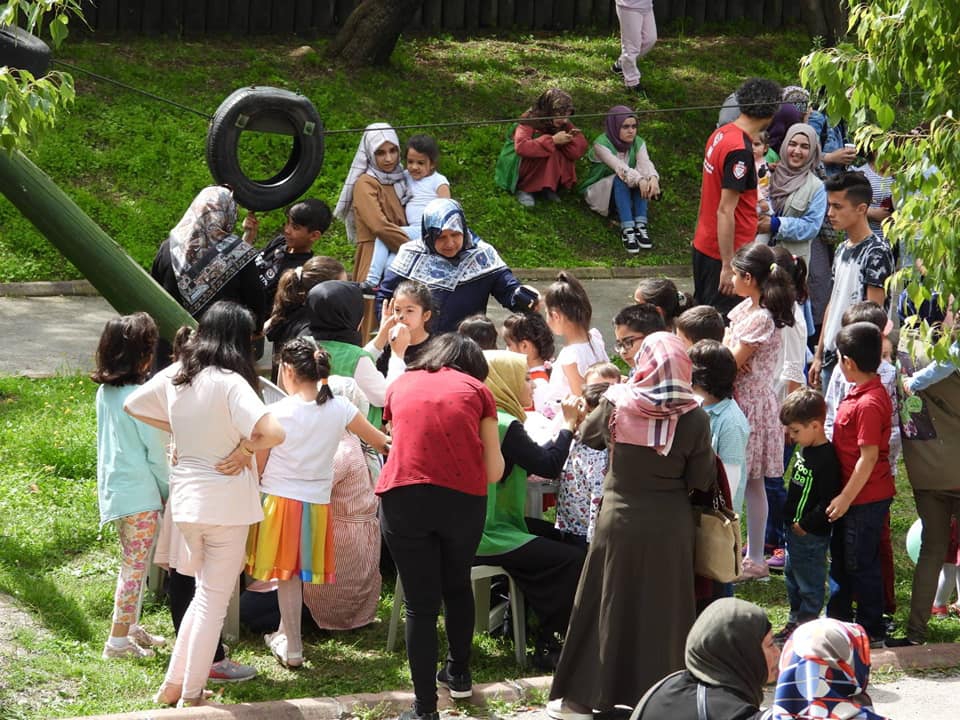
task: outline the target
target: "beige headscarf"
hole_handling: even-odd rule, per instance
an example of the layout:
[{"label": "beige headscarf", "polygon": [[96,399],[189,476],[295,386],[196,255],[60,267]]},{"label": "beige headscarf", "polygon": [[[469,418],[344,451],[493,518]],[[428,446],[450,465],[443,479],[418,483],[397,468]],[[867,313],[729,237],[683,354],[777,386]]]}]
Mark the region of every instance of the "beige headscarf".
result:
[{"label": "beige headscarf", "polygon": [[[821,154],[818,135],[812,126],[804,123],[796,123],[789,128],[779,149],[781,159],[771,176],[770,192],[773,208],[778,214],[782,214],[790,196],[805,186],[809,177],[820,164]],[[797,134],[804,134],[810,144],[810,153],[805,164],[799,168],[795,169],[790,168],[786,158],[789,142]],[[807,208],[805,202],[803,209]]]},{"label": "beige headscarf", "polygon": [[485,383],[492,393],[494,397],[498,408],[516,418],[521,422],[526,421],[526,413],[519,398],[527,381],[527,364],[525,355],[505,350],[488,350],[483,352],[488,364],[489,370]]}]

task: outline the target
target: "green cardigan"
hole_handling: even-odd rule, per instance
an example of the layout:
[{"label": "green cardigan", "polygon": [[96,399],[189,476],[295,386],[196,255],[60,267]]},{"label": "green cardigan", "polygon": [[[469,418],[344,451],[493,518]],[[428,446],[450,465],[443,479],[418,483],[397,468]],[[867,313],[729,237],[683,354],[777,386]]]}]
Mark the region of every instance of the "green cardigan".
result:
[{"label": "green cardigan", "polygon": [[[360,347],[349,343],[327,340],[319,340],[318,342],[329,354],[331,358],[331,374],[354,378],[357,365],[361,357],[368,357],[374,359]],[[382,425],[382,407],[376,407],[371,404],[367,418],[374,427],[379,429]]]},{"label": "green cardigan", "polygon": [[[578,185],[577,189],[581,194],[586,192],[587,188],[603,178],[608,176],[614,172],[608,165],[596,158],[592,145],[587,157],[591,164],[589,173]],[[645,142],[638,134],[629,150],[627,163],[630,168],[635,167],[637,154],[640,148],[644,146]],[[620,151],[615,148],[607,135],[603,133],[596,138],[593,144],[600,144],[609,150],[616,156]]]}]

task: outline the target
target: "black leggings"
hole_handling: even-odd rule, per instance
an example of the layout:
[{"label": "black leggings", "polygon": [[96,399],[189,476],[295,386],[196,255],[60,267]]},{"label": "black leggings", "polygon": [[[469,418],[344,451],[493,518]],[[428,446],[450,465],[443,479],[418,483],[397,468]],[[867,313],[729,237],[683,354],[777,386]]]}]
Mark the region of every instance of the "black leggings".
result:
[{"label": "black leggings", "polygon": [[[196,586],[194,577],[178,573],[175,569],[170,568],[168,572],[167,590],[170,606],[171,615],[176,634],[179,633],[182,620],[195,594]],[[221,661],[225,658],[224,646],[219,640],[214,658],[214,663]]]},{"label": "black leggings", "polygon": [[415,710],[420,714],[437,711],[436,675],[438,660],[437,618],[443,602],[448,645],[447,668],[451,674],[468,673],[474,621],[474,604],[470,577],[474,556],[483,532],[487,498],[432,485],[421,484],[392,489],[381,496],[381,530],[396,564],[406,598],[406,643],[416,699]]}]

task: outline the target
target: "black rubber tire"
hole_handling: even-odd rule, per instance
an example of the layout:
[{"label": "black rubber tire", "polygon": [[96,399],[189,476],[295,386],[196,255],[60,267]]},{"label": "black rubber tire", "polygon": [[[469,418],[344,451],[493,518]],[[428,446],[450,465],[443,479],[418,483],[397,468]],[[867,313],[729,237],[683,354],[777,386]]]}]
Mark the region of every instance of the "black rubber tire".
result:
[{"label": "black rubber tire", "polygon": [[[318,112],[306,97],[281,89],[269,87],[246,87],[233,92],[218,108],[208,130],[206,153],[207,164],[216,183],[230,186],[239,205],[252,211],[266,211],[286,206],[304,194],[311,186],[322,168],[324,153],[323,125]],[[237,154],[238,141],[243,130],[266,130],[291,134],[294,139],[291,155],[284,166],[274,177],[264,180],[255,180],[247,177],[241,169]]]},{"label": "black rubber tire", "polygon": [[16,26],[0,27],[0,66],[7,66],[11,68],[26,70],[33,74],[36,78],[46,75],[51,61],[51,50],[45,42],[35,36]]}]

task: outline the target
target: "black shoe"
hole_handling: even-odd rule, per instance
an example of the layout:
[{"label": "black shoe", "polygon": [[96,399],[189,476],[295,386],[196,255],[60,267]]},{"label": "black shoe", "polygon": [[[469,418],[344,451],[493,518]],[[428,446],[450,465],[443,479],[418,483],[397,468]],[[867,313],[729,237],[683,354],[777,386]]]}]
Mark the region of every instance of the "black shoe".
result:
[{"label": "black shoe", "polygon": [[559,660],[562,649],[561,643],[551,640],[545,643],[537,642],[534,653],[531,657],[531,663],[536,669],[549,672],[555,671]]},{"label": "black shoe", "polygon": [[[886,638],[884,645],[887,647],[895,648],[896,647],[909,647],[923,645],[925,642],[905,637],[903,638]],[[870,647],[873,647],[872,642]]]},{"label": "black shoe", "polygon": [[438,711],[427,713],[418,713],[413,707],[410,710],[404,711],[399,715],[399,720],[439,720],[440,716]]},{"label": "black shoe", "polygon": [[635,94],[641,98],[646,99],[647,97],[647,92],[642,84],[638,83],[637,85],[626,87],[627,91],[631,93]]},{"label": "black shoe", "polygon": [[453,675],[448,673],[445,665],[437,674],[436,679],[438,684],[446,686],[448,688],[451,698],[458,699],[470,698],[473,693],[471,676],[469,672],[459,675]]},{"label": "black shoe", "polygon": [[885,637],[875,636],[870,636],[870,649],[878,649],[886,647],[888,643],[893,640]]},{"label": "black shoe", "polygon": [[621,66],[618,60],[612,64],[610,69],[612,73],[618,75],[622,75],[623,71]]},{"label": "black shoe", "polygon": [[889,614],[884,614],[883,617],[884,624],[887,636],[893,635],[898,629],[898,625],[893,615]]},{"label": "black shoe", "polygon": [[639,254],[640,246],[637,241],[636,230],[634,227],[621,228],[621,238],[624,248],[629,254],[634,255]]},{"label": "black shoe", "polygon": [[635,228],[635,236],[637,244],[640,249],[653,249],[653,244],[649,237],[647,226],[646,224],[637,224]]},{"label": "black shoe", "polygon": [[374,296],[378,290],[379,286],[369,282],[365,281],[358,284],[361,290],[363,295],[368,296]]},{"label": "black shoe", "polygon": [[789,638],[799,625],[797,623],[789,622],[777,633],[773,637],[775,643],[782,646]]}]

